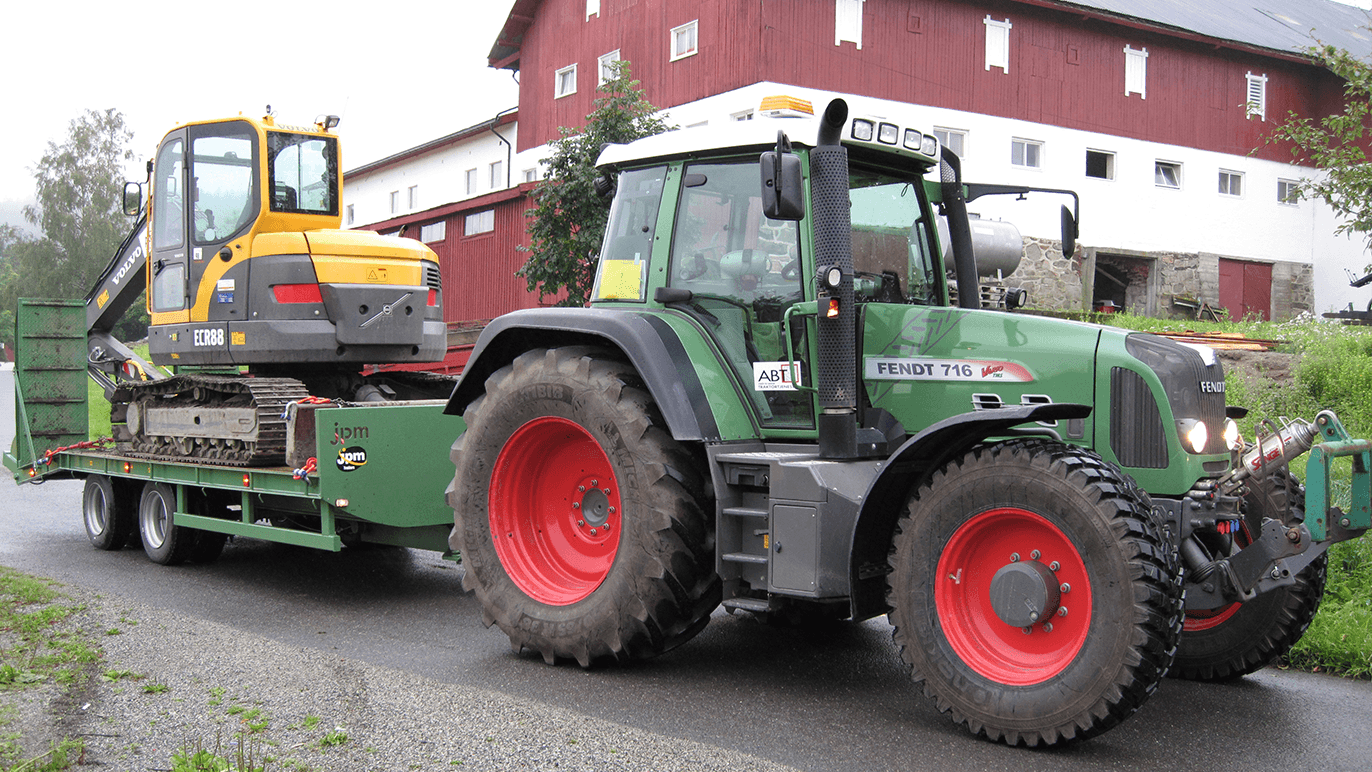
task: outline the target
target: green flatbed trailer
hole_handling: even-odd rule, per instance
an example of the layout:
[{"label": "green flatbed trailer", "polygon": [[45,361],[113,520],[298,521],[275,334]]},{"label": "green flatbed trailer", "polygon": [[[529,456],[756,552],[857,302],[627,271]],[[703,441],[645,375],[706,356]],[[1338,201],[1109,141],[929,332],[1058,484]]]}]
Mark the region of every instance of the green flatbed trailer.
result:
[{"label": "green flatbed trailer", "polygon": [[[85,354],[84,307],[78,302],[21,300],[17,324],[20,333],[15,373],[16,436],[3,461],[19,483],[97,476],[126,482],[122,489],[162,482],[175,493],[173,525],[214,533],[244,536],[337,552],[349,540],[432,550],[452,554],[446,540],[453,524],[452,510],[444,500],[444,488],[452,481],[451,443],[465,429],[461,417],[444,415],[444,400],[356,404],[332,403],[300,406],[298,426],[310,428],[319,468],[302,475],[290,467],[244,467],[208,462],[163,461],[125,455],[88,445]],[[206,498],[222,503],[211,514],[197,514],[191,502]]]}]

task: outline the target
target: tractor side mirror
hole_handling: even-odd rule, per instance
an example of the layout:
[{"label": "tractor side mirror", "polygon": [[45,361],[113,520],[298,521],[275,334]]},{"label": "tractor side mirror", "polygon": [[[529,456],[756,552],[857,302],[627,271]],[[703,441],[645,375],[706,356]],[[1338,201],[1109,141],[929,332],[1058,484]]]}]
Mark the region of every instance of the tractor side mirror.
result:
[{"label": "tractor side mirror", "polygon": [[1078,235],[1078,224],[1073,214],[1064,204],[1061,208],[1061,220],[1062,250],[1065,258],[1070,258],[1074,255],[1076,247],[1076,239]]},{"label": "tractor side mirror", "polygon": [[124,213],[129,216],[135,216],[140,212],[142,201],[142,192],[141,185],[136,182],[126,182],[123,191],[123,198],[122,205]]},{"label": "tractor side mirror", "polygon": [[790,152],[790,144],[783,131],[778,131],[777,149],[760,155],[761,187],[764,215],[775,220],[800,221],[804,216],[804,195],[801,159]]}]

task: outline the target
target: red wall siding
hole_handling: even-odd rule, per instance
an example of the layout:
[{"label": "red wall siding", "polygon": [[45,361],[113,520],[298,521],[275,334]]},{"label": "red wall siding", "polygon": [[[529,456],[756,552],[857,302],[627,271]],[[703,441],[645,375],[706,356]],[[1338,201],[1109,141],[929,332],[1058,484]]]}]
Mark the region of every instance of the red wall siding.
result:
[{"label": "red wall siding", "polygon": [[[1341,97],[1337,79],[1315,67],[1254,53],[1200,43],[1070,13],[1002,0],[866,0],[862,50],[849,42],[834,46],[834,6],[826,0],[604,0],[600,18],[584,19],[585,0],[545,0],[521,47],[520,150],[557,138],[558,126],[580,126],[592,108],[598,56],[618,48],[654,106],[669,107],[765,80],[973,112],[1242,155],[1261,145],[1276,120],[1291,110],[1307,115],[1326,114],[1339,106]],[[1010,74],[984,67],[985,18],[988,14],[998,20],[1010,19]],[[1124,94],[1124,45],[1147,48],[1147,99]],[[669,29],[698,17],[700,53],[669,63]],[[1244,108],[1247,72],[1268,75],[1268,121],[1247,119]],[[552,99],[555,70],[578,63],[578,94],[558,100]],[[1259,150],[1259,157],[1289,161],[1289,151],[1275,146]],[[1069,46],[1079,54],[1079,64],[1067,64]]]}]

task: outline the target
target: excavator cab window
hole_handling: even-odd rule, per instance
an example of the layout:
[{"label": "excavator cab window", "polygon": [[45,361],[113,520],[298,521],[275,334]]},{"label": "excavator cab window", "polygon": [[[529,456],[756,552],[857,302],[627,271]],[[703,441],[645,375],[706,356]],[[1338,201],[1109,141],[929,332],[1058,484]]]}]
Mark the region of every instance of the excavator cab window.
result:
[{"label": "excavator cab window", "polygon": [[230,238],[253,220],[256,213],[253,178],[253,135],[247,127],[240,131],[224,131],[208,136],[193,136],[192,143],[193,216],[192,239],[198,245],[220,242]]},{"label": "excavator cab window", "polygon": [[337,144],[335,138],[276,132],[268,132],[268,160],[271,209],[276,212],[329,215],[335,216],[339,213],[338,192]]}]

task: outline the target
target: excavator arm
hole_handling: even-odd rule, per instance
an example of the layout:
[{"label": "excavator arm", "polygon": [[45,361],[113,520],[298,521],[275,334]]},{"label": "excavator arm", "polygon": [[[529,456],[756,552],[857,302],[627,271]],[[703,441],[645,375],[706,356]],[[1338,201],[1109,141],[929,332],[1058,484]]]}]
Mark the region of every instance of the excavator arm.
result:
[{"label": "excavator arm", "polygon": [[122,243],[85,299],[88,349],[87,368],[90,377],[103,387],[107,399],[111,399],[120,382],[131,380],[154,380],[162,378],[161,372],[112,335],[113,327],[130,308],[146,284],[147,262],[145,248],[147,241],[147,212],[140,212],[130,233]]}]

